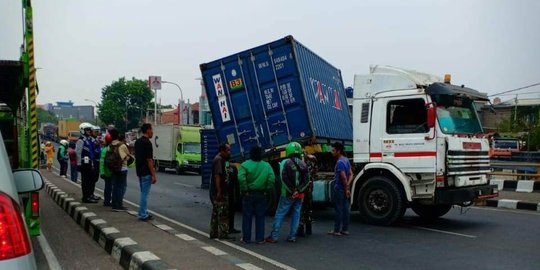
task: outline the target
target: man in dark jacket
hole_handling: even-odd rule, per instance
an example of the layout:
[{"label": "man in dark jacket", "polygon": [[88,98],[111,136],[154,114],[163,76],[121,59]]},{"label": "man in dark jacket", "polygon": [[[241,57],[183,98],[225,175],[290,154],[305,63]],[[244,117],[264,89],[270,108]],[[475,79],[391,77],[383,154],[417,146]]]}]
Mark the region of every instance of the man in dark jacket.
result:
[{"label": "man in dark jacket", "polygon": [[280,164],[280,169],[281,183],[282,187],[280,200],[278,205],[272,226],[273,228],[270,236],[266,238],[266,242],[272,243],[276,243],[279,237],[279,231],[287,213],[292,207],[291,220],[291,226],[287,241],[292,242],[296,242],[296,236],[299,224],[302,202],[305,194],[304,193],[309,184],[308,172],[308,168],[305,162],[301,160],[301,157],[303,150],[300,144],[296,142],[292,142],[287,145],[286,150],[287,159],[283,160]]}]

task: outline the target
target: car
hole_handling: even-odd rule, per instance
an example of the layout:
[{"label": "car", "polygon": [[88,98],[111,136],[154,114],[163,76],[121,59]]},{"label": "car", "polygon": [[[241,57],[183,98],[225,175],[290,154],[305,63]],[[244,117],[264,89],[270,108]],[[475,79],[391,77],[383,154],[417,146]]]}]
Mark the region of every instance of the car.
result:
[{"label": "car", "polygon": [[[22,198],[20,195],[38,191],[43,188],[44,182],[39,170],[29,169],[20,169],[12,170],[4,143],[3,137],[0,132],[0,269],[37,269],[31,242],[24,216]],[[36,210],[39,211],[39,205],[32,202],[32,211]]]}]

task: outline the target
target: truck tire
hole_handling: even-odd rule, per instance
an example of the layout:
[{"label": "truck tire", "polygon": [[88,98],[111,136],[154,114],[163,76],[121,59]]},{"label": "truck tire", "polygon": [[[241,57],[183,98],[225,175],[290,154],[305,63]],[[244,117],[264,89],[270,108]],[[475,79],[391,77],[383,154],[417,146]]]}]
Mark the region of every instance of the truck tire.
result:
[{"label": "truck tire", "polygon": [[423,219],[428,220],[433,220],[438,218],[444,215],[449,212],[452,207],[452,205],[431,205],[413,204],[411,207],[414,212]]},{"label": "truck tire", "polygon": [[179,175],[184,173],[184,170],[181,169],[180,166],[176,166],[175,168],[176,174],[178,174]]},{"label": "truck tire", "polygon": [[155,169],[159,172],[164,172],[165,170],[165,168],[161,166],[160,167],[159,161],[155,161]]},{"label": "truck tire", "polygon": [[357,205],[360,212],[361,220],[366,223],[374,225],[378,225],[387,226],[392,224],[402,217],[406,209],[406,201],[402,190],[396,183],[384,176],[374,176],[366,181],[360,189],[359,194],[357,197]]}]

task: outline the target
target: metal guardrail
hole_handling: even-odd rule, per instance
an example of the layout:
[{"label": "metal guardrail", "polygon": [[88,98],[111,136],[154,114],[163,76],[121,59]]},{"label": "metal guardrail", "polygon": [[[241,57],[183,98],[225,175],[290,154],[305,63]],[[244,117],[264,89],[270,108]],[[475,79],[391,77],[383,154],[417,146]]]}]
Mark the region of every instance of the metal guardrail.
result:
[{"label": "metal guardrail", "polygon": [[540,181],[540,163],[520,162],[502,162],[491,162],[491,167],[492,171],[488,175],[512,176],[513,177],[522,178],[522,180],[526,180],[530,179],[533,180]]}]

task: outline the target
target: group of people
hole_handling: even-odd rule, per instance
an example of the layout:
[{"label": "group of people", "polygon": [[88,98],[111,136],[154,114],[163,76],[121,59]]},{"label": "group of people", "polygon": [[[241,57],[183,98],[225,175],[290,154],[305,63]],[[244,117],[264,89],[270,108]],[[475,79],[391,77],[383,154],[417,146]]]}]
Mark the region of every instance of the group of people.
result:
[{"label": "group of people", "polygon": [[103,206],[110,207],[115,211],[126,211],[123,201],[127,186],[128,167],[135,166],[137,175],[139,179],[140,195],[138,218],[141,222],[154,219],[148,212],[147,203],[151,185],[157,182],[153,161],[153,152],[152,145],[149,139],[153,136],[152,124],[146,123],[141,126],[142,135],[135,143],[135,156],[131,154],[125,141],[125,136],[114,128],[108,129],[103,139],[99,136],[100,128],[87,123],[79,125],[81,136],[77,142],[69,143],[65,140],[60,140],[58,152],[56,151],[52,142],[48,141],[41,144],[41,155],[42,163],[46,164],[47,170],[51,172],[55,154],[60,166],[60,176],[67,178],[68,161],[70,165],[71,181],[78,183],[78,172],[81,176],[82,203],[98,203],[102,198],[94,194],[95,186],[100,177],[105,182]]},{"label": "group of people", "polygon": [[92,130],[91,125],[84,125],[84,122],[80,127],[82,136],[78,141],[76,146],[77,162],[78,171],[81,172],[82,200],[85,203],[97,203],[100,198],[94,195],[95,184],[101,177],[105,182],[103,206],[110,207],[115,211],[125,211],[129,209],[123,205],[123,201],[127,186],[128,167],[135,165],[137,175],[139,179],[140,195],[138,219],[142,221],[152,220],[154,218],[148,213],[147,202],[151,184],[155,184],[157,181],[153,163],[152,143],[148,140],[153,137],[153,132],[151,124],[146,123],[141,126],[142,136],[135,143],[135,157],[131,154],[126,144],[124,135],[119,133],[117,129],[113,128],[109,129],[105,135],[103,142],[96,142],[96,140],[92,135]]},{"label": "group of people", "polygon": [[[290,230],[286,240],[290,242],[297,242],[297,236],[312,235],[312,199],[313,181],[317,173],[317,164],[314,156],[297,142],[291,142],[286,146],[285,151],[286,158],[279,163],[279,175],[275,175],[272,166],[267,162],[263,160],[263,150],[255,145],[250,151],[250,158],[239,166],[237,174],[238,185],[242,198],[242,237],[240,241],[247,244],[252,242],[252,224],[255,217],[255,242],[259,244],[266,243],[274,243],[278,241],[281,227],[288,212],[291,212]],[[210,238],[229,239],[235,239],[229,234],[241,232],[234,228],[234,214],[235,210],[234,199],[234,179],[236,175],[236,167],[230,164],[231,149],[229,144],[220,144],[219,152],[213,160],[212,177],[210,184],[210,196],[213,207],[210,225]],[[337,159],[335,170],[333,189],[334,206],[336,211],[334,227],[327,233],[334,236],[349,235],[348,227],[350,216],[350,187],[353,177],[351,164],[345,155],[343,144],[337,142],[332,145],[332,155]],[[268,196],[274,193],[275,181],[280,181],[281,185],[279,202],[272,223],[272,229],[269,235],[265,237],[265,218]]]}]

